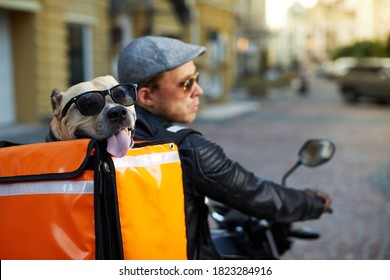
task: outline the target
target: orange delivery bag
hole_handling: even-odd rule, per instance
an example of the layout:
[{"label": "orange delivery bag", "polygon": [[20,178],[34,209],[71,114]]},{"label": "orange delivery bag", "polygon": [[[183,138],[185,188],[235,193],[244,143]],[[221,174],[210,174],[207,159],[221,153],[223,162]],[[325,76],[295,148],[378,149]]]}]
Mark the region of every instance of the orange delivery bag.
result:
[{"label": "orange delivery bag", "polygon": [[170,141],[154,141],[137,143],[123,158],[111,157],[105,150],[106,143],[90,139],[75,140],[19,145],[0,141],[0,201],[0,259],[126,259],[187,259],[187,246],[184,207],[184,197],[181,166],[177,146]]}]

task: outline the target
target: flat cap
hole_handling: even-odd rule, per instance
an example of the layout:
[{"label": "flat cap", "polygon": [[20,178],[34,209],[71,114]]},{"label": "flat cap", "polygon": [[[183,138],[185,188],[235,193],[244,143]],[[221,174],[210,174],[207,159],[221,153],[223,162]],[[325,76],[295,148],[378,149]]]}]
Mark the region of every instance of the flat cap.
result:
[{"label": "flat cap", "polygon": [[120,52],[118,59],[118,78],[120,83],[142,83],[147,81],[162,72],[174,69],[199,56],[206,51],[206,47],[185,43],[179,40],[167,37],[153,36],[145,36],[132,41]]}]

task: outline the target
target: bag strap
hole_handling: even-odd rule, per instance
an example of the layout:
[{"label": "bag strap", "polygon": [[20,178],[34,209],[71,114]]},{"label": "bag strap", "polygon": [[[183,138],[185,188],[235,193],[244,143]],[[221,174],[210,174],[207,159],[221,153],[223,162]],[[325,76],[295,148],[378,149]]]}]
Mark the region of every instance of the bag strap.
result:
[{"label": "bag strap", "polygon": [[159,130],[159,131],[154,138],[157,139],[169,139],[174,142],[178,147],[184,139],[184,138],[190,134],[197,134],[201,135],[201,133],[193,129],[176,125],[168,125]]},{"label": "bag strap", "polygon": [[107,142],[105,140],[97,142],[95,153],[95,157],[100,160],[95,161],[95,195],[94,199],[95,213],[96,250],[96,259],[105,260],[119,260],[124,258],[123,247],[120,225],[116,179],[115,174],[115,167],[110,155],[106,151]]}]

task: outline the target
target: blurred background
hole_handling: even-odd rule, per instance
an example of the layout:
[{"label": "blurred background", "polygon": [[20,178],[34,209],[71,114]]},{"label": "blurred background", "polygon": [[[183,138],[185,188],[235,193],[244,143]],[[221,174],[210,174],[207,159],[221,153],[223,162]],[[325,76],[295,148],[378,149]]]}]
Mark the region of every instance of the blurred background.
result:
[{"label": "blurred background", "polygon": [[209,51],[196,61],[202,74],[201,83],[205,90],[205,95],[202,100],[204,109],[209,104],[221,104],[230,102],[237,89],[243,89],[251,96],[265,96],[270,88],[288,85],[298,87],[305,82],[305,75],[312,73],[328,78],[334,79],[345,73],[347,68],[356,64],[356,57],[389,57],[390,6],[387,0],[303,0],[299,1],[265,0],[98,0],[0,0],[0,78],[2,102],[0,102],[0,126],[13,124],[46,122],[51,115],[50,94],[54,87],[64,90],[74,84],[97,76],[109,74],[116,75],[116,58],[119,51],[132,39],[145,35],[163,35],[206,46]]}]

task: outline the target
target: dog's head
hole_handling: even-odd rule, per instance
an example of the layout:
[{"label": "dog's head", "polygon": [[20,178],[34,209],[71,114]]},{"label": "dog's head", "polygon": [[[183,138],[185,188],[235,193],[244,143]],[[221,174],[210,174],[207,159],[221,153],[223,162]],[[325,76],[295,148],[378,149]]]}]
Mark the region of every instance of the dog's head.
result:
[{"label": "dog's head", "polygon": [[[46,140],[67,140],[83,138],[94,138],[100,140],[107,139],[107,150],[112,156],[122,157],[133,144],[133,137],[135,126],[136,116],[134,105],[129,105],[133,96],[133,103],[135,102],[136,92],[136,88],[132,88],[132,95],[125,95],[131,91],[124,86],[121,86],[112,76],[102,76],[89,81],[83,82],[75,85],[63,92],[57,89],[52,90],[51,100],[53,111],[53,118],[50,125],[52,137],[48,136]],[[91,94],[85,94],[92,91],[97,91]]]}]

